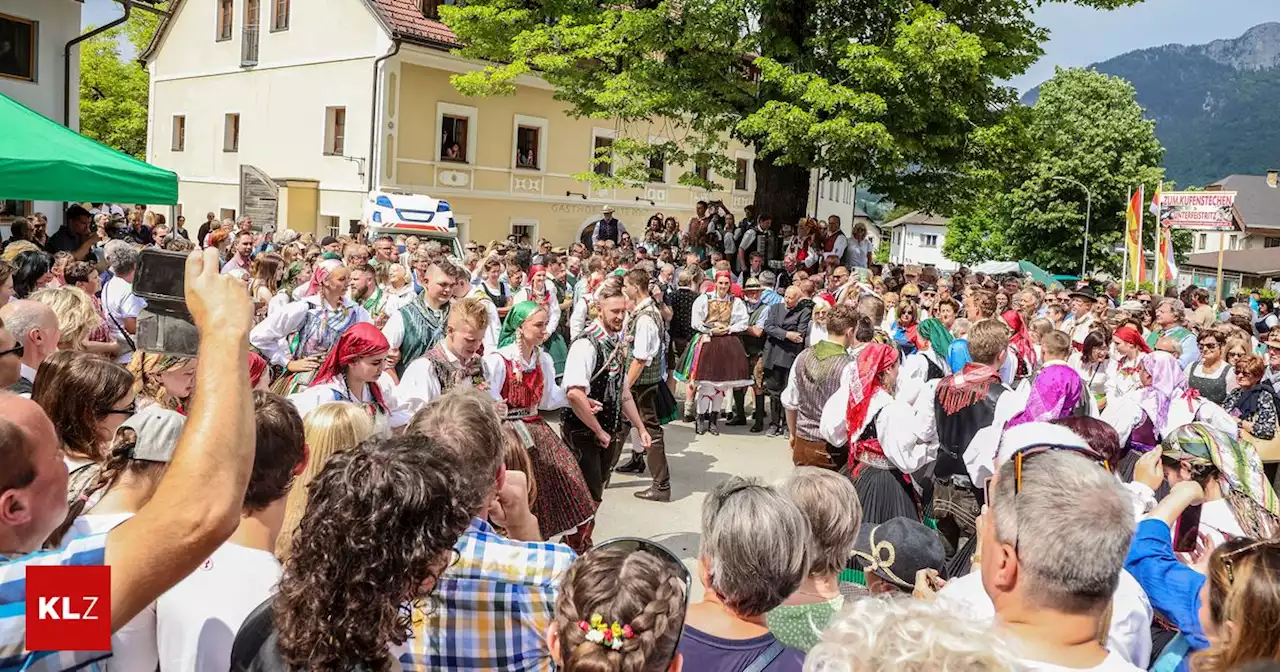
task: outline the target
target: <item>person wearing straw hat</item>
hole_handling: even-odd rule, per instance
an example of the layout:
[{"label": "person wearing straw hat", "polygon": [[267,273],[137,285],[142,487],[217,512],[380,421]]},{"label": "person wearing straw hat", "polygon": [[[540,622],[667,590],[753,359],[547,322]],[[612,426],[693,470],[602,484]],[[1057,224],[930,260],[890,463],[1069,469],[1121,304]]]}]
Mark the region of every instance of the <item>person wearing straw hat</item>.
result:
[{"label": "person wearing straw hat", "polygon": [[590,239],[591,245],[593,249],[599,244],[607,241],[616,246],[620,243],[622,234],[626,232],[625,227],[614,216],[614,208],[610,205],[606,205],[601,209],[602,218],[595,223]]}]

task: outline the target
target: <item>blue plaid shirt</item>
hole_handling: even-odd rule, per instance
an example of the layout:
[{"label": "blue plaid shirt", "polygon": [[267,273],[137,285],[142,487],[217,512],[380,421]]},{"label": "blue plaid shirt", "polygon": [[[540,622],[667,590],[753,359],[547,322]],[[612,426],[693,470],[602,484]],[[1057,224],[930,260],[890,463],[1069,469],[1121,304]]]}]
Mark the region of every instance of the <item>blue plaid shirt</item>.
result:
[{"label": "blue plaid shirt", "polygon": [[554,667],[544,635],[553,618],[560,579],[577,557],[566,545],[515,541],[497,534],[487,522],[475,518],[455,546],[460,558],[440,579],[428,606],[414,608],[411,639],[405,643],[399,658],[405,671],[451,670],[456,671],[481,670],[550,671]]},{"label": "blue plaid shirt", "polygon": [[50,651],[30,652],[25,650],[26,567],[34,565],[89,566],[105,564],[105,549],[108,534],[98,534],[74,540],[63,549],[18,556],[0,556],[0,672],[21,671],[48,671],[96,669],[93,663],[110,657],[110,652],[92,651]]}]

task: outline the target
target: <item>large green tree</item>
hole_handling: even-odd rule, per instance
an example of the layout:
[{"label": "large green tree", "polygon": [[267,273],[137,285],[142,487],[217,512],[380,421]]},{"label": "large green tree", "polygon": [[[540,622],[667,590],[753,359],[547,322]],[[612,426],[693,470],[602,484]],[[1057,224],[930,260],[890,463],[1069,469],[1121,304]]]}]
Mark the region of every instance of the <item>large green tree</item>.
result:
[{"label": "large green tree", "polygon": [[[1154,121],[1145,118],[1132,86],[1122,79],[1083,69],[1058,69],[1053,79],[1043,85],[1036,105],[1018,112],[1022,152],[1017,161],[1006,162],[1001,174],[991,173],[987,188],[955,210],[943,251],[949,258],[970,263],[993,259],[1025,259],[1053,272],[1078,273],[1081,267],[1087,203],[1086,193],[1073,181],[1084,185],[1092,195],[1088,268],[1119,272],[1121,257],[1114,252],[1122,240],[1129,191],[1145,184],[1148,201],[1163,176],[1163,149],[1155,136]],[[1153,236],[1153,217],[1147,216],[1148,250]]]},{"label": "large green tree", "polygon": [[[761,207],[787,219],[802,214],[809,190],[809,170],[817,166],[830,179],[859,178],[861,186],[899,202],[940,209],[954,206],[987,181],[989,165],[1005,160],[1003,119],[1017,104],[1014,90],[999,84],[1022,72],[1039,57],[1047,33],[1030,19],[1031,11],[1045,0],[637,0],[612,4],[588,0],[470,0],[441,8],[442,17],[460,39],[463,55],[488,61],[494,65],[452,79],[462,93],[475,96],[512,93],[516,77],[534,72],[552,84],[571,114],[613,121],[622,139],[613,147],[617,183],[644,183],[648,158],[659,154],[666,162],[707,166],[720,175],[733,175],[724,138],[733,136],[756,149],[756,200]],[[1107,9],[1137,0],[1076,0],[1076,4]],[[693,169],[678,178],[682,184],[709,186]]]},{"label": "large green tree", "polygon": [[145,159],[149,96],[148,72],[134,59],[126,57],[126,52],[133,54],[140,53],[152,39],[158,24],[158,16],[141,10],[134,10],[126,23],[80,43],[80,133],[138,159]]}]

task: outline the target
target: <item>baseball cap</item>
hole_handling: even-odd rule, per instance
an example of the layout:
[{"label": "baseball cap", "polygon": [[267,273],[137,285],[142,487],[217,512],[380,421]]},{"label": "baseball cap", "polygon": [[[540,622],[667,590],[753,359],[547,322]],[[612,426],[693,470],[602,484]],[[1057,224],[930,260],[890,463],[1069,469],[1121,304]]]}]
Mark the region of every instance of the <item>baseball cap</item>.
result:
[{"label": "baseball cap", "polygon": [[943,573],[945,565],[945,550],[938,533],[918,521],[904,517],[897,517],[878,525],[864,525],[859,533],[853,556],[848,562],[851,567],[871,573],[903,590],[913,590],[917,571],[924,569],[933,569]]},{"label": "baseball cap", "polygon": [[130,457],[135,460],[168,463],[172,457],[185,424],[185,417],[174,411],[154,405],[140,410],[124,422],[120,427],[132,429],[137,434],[137,441]]},{"label": "baseball cap", "polygon": [[323,247],[339,242],[338,239],[332,236],[325,236],[321,241],[321,247]]}]

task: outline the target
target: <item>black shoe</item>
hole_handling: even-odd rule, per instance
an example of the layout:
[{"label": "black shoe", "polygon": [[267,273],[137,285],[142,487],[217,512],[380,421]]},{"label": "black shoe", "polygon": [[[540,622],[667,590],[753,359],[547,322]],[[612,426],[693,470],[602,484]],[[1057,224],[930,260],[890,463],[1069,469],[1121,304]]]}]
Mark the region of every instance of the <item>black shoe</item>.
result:
[{"label": "black shoe", "polygon": [[695,435],[704,435],[707,431],[707,427],[710,423],[708,414],[699,414],[695,421]]},{"label": "black shoe", "polygon": [[708,422],[708,425],[706,431],[712,435],[717,436],[721,435],[718,429],[718,420],[713,415]]},{"label": "black shoe", "polygon": [[759,433],[764,431],[764,419],[763,414],[756,413],[754,421],[749,430],[752,433]]},{"label": "black shoe", "polygon": [[774,437],[782,437],[787,436],[788,432],[787,428],[783,425],[774,425],[770,431],[769,436]]},{"label": "black shoe", "polygon": [[670,488],[660,488],[656,486],[652,486],[644,490],[633,493],[636,498],[650,501],[665,502],[670,502],[671,498]]},{"label": "black shoe", "polygon": [[646,465],[643,453],[633,452],[629,460],[625,463],[615,468],[615,472],[620,473],[643,474],[646,470]]},{"label": "black shoe", "polygon": [[726,426],[746,426],[747,422],[745,414],[741,415],[735,413],[725,422]]}]

